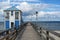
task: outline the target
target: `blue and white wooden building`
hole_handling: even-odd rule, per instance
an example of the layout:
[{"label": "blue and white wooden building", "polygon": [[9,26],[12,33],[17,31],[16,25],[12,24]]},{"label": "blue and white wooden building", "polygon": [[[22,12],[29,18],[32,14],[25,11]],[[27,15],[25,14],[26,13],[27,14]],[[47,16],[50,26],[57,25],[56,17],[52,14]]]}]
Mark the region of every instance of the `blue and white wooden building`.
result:
[{"label": "blue and white wooden building", "polygon": [[22,14],[21,10],[20,10],[13,6],[14,7],[7,8],[9,9],[4,10],[5,16],[5,22],[4,20],[5,29],[8,29],[14,27],[18,27],[20,25],[21,17],[21,12]]}]

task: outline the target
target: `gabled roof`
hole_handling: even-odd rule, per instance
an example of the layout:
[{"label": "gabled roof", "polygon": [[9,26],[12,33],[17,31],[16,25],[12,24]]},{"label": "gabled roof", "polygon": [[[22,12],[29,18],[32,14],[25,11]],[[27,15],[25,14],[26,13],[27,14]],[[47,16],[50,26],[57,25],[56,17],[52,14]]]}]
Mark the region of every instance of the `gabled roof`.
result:
[{"label": "gabled roof", "polygon": [[19,10],[19,9],[13,6],[7,9],[5,10]]}]

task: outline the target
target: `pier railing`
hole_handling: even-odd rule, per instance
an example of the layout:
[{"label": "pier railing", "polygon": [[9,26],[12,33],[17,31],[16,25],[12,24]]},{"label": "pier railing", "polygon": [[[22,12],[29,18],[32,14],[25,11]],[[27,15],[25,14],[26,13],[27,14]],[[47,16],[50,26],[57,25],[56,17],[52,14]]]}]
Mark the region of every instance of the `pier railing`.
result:
[{"label": "pier railing", "polygon": [[18,34],[18,33],[22,33],[23,32],[26,25],[26,23],[25,23],[21,25],[17,28],[15,27],[4,31],[0,33],[0,40],[15,40]]},{"label": "pier railing", "polygon": [[48,40],[60,40],[60,34],[51,30],[48,30],[42,27],[41,26],[39,30],[37,27],[39,26],[37,26],[33,24],[32,23],[33,27],[40,36],[41,37],[43,38],[41,39]]}]

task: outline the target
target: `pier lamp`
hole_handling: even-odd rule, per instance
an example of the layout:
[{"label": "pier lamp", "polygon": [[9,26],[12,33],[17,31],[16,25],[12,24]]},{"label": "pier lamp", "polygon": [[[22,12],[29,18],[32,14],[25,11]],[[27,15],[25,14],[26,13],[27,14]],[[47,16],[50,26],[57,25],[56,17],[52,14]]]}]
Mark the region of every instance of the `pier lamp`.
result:
[{"label": "pier lamp", "polygon": [[38,11],[36,11],[36,24],[37,22]]}]

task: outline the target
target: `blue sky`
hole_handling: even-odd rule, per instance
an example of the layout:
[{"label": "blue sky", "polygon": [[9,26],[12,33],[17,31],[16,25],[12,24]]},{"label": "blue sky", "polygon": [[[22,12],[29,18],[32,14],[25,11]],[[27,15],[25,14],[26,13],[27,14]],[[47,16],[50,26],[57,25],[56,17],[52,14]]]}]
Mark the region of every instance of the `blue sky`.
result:
[{"label": "blue sky", "polygon": [[[33,2],[40,2],[44,3],[55,4],[60,4],[60,0],[9,0],[11,2],[22,2],[20,1],[24,2],[22,1],[26,2],[24,1]],[[0,2],[4,2],[9,1],[7,0],[0,0]]]},{"label": "blue sky", "polygon": [[[29,20],[32,19],[34,22],[36,17],[35,12],[38,11],[38,21],[42,21],[43,20],[43,21],[60,21],[60,0],[0,0],[0,17],[4,18],[4,12],[3,11],[5,9],[9,8],[9,7],[11,7],[11,6],[16,6],[18,8],[23,11],[23,18],[24,20]],[[2,19],[0,18],[1,20],[0,21],[4,19]],[[1,15],[3,15],[1,16]],[[32,18],[31,17],[32,16]],[[33,15],[33,16],[32,15]],[[26,18],[25,18],[26,17]]]},{"label": "blue sky", "polygon": [[60,0],[40,0],[44,3],[53,4],[60,4]]}]

